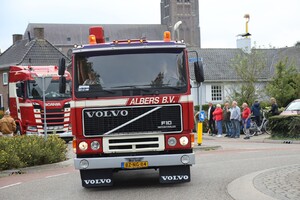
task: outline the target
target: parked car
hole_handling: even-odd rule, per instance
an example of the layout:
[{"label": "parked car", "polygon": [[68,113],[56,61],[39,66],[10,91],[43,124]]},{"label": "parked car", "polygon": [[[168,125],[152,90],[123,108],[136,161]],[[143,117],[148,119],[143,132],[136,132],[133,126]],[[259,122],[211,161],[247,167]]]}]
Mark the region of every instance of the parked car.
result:
[{"label": "parked car", "polygon": [[300,99],[297,99],[295,100],[288,104],[288,105],[284,110],[284,111],[279,114],[282,115],[300,115]]}]

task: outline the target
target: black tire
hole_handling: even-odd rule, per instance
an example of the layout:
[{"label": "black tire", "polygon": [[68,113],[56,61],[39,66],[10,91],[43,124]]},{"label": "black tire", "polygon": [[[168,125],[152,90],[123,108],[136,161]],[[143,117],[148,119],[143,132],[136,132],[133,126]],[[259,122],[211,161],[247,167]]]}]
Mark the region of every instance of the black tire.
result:
[{"label": "black tire", "polygon": [[256,136],[257,134],[257,132],[252,130],[249,130],[250,136]]},{"label": "black tire", "polygon": [[16,136],[20,136],[21,134],[21,130],[19,124],[16,125],[16,130],[14,135]]},{"label": "black tire", "polygon": [[263,126],[265,133],[269,134],[270,136],[271,134],[271,130],[269,126],[269,121],[267,120],[264,124]]},{"label": "black tire", "polygon": [[257,136],[258,135],[257,132],[257,125],[255,121],[251,121],[250,127],[249,130],[250,136]]}]

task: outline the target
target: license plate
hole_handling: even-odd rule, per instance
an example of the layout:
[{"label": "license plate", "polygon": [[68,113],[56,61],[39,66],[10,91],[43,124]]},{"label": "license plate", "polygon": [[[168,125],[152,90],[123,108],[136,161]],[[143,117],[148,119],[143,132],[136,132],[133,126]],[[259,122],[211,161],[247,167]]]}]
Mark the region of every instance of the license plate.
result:
[{"label": "license plate", "polygon": [[148,161],[140,161],[136,162],[123,162],[122,164],[122,168],[127,169],[132,169],[143,168],[147,168],[148,166]]}]

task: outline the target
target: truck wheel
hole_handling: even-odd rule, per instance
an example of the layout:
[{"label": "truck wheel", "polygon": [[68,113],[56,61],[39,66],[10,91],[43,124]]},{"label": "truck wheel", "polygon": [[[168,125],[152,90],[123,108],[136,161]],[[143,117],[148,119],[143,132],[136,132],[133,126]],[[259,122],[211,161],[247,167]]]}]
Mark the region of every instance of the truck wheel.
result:
[{"label": "truck wheel", "polygon": [[22,135],[21,134],[21,130],[19,124],[17,124],[16,127],[15,135],[18,136]]}]

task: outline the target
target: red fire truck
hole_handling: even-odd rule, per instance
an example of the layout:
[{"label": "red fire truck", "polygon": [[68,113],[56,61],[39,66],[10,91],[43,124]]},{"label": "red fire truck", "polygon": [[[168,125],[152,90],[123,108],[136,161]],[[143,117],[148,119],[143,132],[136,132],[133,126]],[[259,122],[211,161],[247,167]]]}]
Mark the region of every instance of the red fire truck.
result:
[{"label": "red fire truck", "polygon": [[[12,117],[16,120],[17,128],[16,134],[21,135],[25,134],[30,135],[34,134],[39,135],[43,135],[46,130],[47,134],[56,134],[66,141],[71,141],[73,137],[70,124],[70,118],[71,82],[71,78],[70,73],[66,72],[65,74],[66,80],[65,84],[66,88],[63,93],[59,93],[59,85],[58,66],[11,66],[9,72],[9,107]],[[45,128],[45,118],[46,120],[46,129]],[[46,116],[45,113],[45,109],[46,107]]]},{"label": "red fire truck", "polygon": [[[194,110],[189,73],[188,54],[185,43],[170,41],[170,32],[164,32],[164,41],[148,41],[144,39],[132,40],[122,40],[105,43],[102,27],[90,27],[90,44],[76,47],[73,51],[73,86],[71,111],[72,131],[74,137],[73,146],[76,156],[74,160],[75,168],[80,170],[83,187],[111,186],[113,182],[113,172],[121,170],[146,169],[159,169],[160,183],[170,183],[187,182],[191,180],[189,167],[195,163],[195,156],[193,152],[194,139],[193,128],[194,124],[193,117]],[[198,82],[203,81],[203,72],[202,65],[197,62],[194,65],[195,75]],[[61,73],[65,70],[61,68]]]}]

